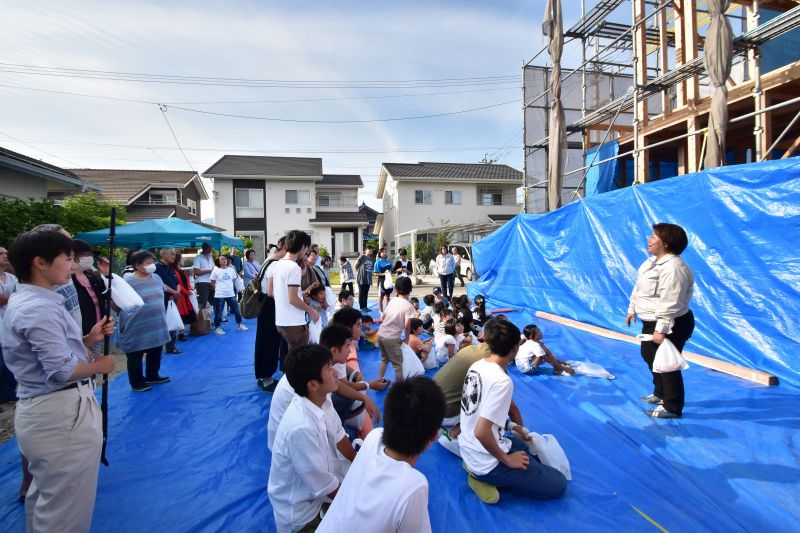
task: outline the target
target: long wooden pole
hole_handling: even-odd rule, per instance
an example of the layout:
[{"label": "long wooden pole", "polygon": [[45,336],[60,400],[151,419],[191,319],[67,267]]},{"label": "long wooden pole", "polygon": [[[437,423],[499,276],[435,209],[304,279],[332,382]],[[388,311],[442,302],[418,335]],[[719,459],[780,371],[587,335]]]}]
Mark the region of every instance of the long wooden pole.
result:
[{"label": "long wooden pole", "polygon": [[[108,240],[109,252],[109,270],[107,275],[108,285],[105,304],[104,314],[107,318],[111,316],[111,307],[112,285],[114,250],[116,227],[116,219],[117,215],[116,208],[112,208]],[[102,422],[102,436],[101,463],[107,467],[109,464],[106,454],[108,431],[108,415],[109,375],[103,373],[102,382],[101,408]],[[104,347],[103,351],[104,355],[111,355],[110,344],[110,336],[106,335],[104,339]]]},{"label": "long wooden pole", "polygon": [[[682,354],[685,359],[700,366],[738,377],[746,380],[765,385],[773,386],[778,384],[778,378],[768,373],[719,360],[714,358],[689,352],[683,350]],[[553,322],[608,338],[636,344],[641,344],[636,337],[614,331],[545,312],[537,311],[536,316]]]}]

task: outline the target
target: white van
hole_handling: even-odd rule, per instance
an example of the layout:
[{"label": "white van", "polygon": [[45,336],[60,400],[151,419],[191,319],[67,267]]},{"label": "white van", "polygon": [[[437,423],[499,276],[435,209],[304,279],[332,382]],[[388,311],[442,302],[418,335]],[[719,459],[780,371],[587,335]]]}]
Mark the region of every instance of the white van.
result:
[{"label": "white van", "polygon": [[[473,281],[478,279],[478,275],[473,264],[471,244],[467,243],[455,243],[448,246],[452,253],[452,248],[455,248],[461,256],[460,270],[463,277],[468,281]],[[435,258],[431,260],[429,267],[429,271],[434,276],[438,276],[438,272],[436,268],[436,260]]]}]

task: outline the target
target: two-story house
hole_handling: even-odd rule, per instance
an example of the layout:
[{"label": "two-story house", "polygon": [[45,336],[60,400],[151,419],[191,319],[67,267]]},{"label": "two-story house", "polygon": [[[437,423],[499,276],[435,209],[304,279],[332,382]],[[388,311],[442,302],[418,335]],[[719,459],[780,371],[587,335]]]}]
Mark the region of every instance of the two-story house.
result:
[{"label": "two-story house", "polygon": [[58,202],[66,196],[90,191],[97,192],[100,187],[87,181],[70,171],[4,148],[0,148],[0,197],[12,200],[43,200],[48,199]]},{"label": "two-story house", "polygon": [[312,241],[327,249],[335,258],[340,255],[357,256],[363,237],[363,230],[368,224],[366,216],[360,212],[357,200],[359,190],[364,185],[359,175],[323,174],[322,159],[315,158],[225,155],[208,169],[203,176],[214,180],[215,224],[238,236],[252,238],[256,250],[263,250],[263,245],[274,243],[289,231],[295,229],[303,230],[311,235]]},{"label": "two-story house", "polygon": [[175,217],[196,222],[201,222],[201,201],[210,199],[208,194],[197,173],[190,171],[84,169],[73,169],[72,172],[84,179],[98,185],[103,196],[125,206],[128,222]]},{"label": "two-story house", "polygon": [[416,230],[422,235],[428,230],[434,232],[437,228],[462,224],[482,224],[508,220],[520,212],[521,207],[516,200],[516,189],[522,185],[522,173],[506,165],[490,164],[440,163],[421,162],[416,164],[382,163],[377,192],[377,197],[383,200],[383,215],[379,219],[379,243],[387,245],[391,254],[395,253],[400,246],[407,244],[408,238],[402,239],[397,235]]}]

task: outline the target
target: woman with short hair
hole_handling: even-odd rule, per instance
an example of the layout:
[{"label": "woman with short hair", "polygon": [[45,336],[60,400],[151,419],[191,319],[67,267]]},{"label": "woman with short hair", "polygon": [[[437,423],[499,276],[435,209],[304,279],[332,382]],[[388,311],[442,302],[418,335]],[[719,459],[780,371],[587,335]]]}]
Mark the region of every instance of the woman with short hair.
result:
[{"label": "woman with short hair", "polygon": [[653,231],[647,242],[647,252],[652,255],[638,268],[637,279],[631,294],[626,322],[628,326],[638,318],[642,321],[642,334],[652,335],[652,340],[643,340],[641,344],[641,354],[651,371],[654,389],[652,394],[640,399],[657,407],[647,413],[656,418],[681,418],[684,405],[684,385],[680,370],[664,373],[652,373],[653,363],[658,347],[668,338],[680,352],[691,335],[695,325],[693,313],[689,308],[694,282],[693,272],[680,256],[688,245],[688,238],[683,228],[675,224],[660,223],[653,225]]},{"label": "woman with short hair", "polygon": [[40,230],[21,233],[10,247],[9,256],[20,283],[10,298],[4,316],[4,361],[17,380],[19,400],[16,405],[14,425],[20,451],[27,458],[33,479],[25,499],[27,531],[90,531],[94,505],[102,440],[101,411],[94,393],[93,375],[110,373],[115,367],[114,356],[93,356],[89,348],[113,332],[113,321],[105,317],[94,325],[87,336],[82,336],[81,327],[64,307],[64,297],[54,290],[69,283],[73,262],[72,239],[56,231]]},{"label": "woman with short hair", "polygon": [[[145,392],[151,390],[150,385],[169,382],[171,378],[159,375],[163,345],[169,341],[164,303],[164,285],[162,280],[156,273],[155,257],[151,252],[140,250],[129,256],[133,272],[124,275],[124,279],[142,298],[144,305],[130,310],[122,310],[120,314],[120,334],[118,346],[126,353],[128,364],[128,377],[131,388],[137,392]],[[143,359],[146,361],[146,370],[143,375],[142,368]]]},{"label": "woman with short hair", "polygon": [[256,257],[256,252],[252,249],[248,249],[245,253],[245,260],[243,265],[244,271],[244,287],[248,287],[253,280],[258,276],[261,266]]}]

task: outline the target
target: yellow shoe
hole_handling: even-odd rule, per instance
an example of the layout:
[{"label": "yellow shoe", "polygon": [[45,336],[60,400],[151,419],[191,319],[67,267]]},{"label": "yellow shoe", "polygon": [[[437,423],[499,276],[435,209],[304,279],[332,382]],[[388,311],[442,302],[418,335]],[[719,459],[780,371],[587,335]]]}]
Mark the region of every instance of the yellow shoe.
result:
[{"label": "yellow shoe", "polygon": [[490,504],[496,504],[499,500],[499,490],[494,486],[479,480],[472,475],[462,462],[463,469],[467,471],[468,475],[468,484],[475,494],[483,503]]}]

